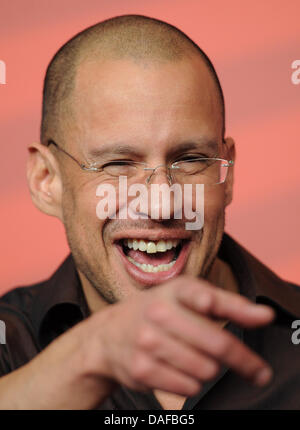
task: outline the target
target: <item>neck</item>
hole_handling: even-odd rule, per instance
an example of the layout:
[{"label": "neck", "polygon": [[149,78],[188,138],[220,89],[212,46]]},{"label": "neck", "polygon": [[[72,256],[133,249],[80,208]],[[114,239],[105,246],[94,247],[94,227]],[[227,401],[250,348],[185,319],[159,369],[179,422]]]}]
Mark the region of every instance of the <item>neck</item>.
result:
[{"label": "neck", "polygon": [[85,276],[79,269],[78,271],[82,286],[84,295],[88,306],[91,313],[94,313],[107,306],[109,304],[105,300],[91,284],[87,278]]}]

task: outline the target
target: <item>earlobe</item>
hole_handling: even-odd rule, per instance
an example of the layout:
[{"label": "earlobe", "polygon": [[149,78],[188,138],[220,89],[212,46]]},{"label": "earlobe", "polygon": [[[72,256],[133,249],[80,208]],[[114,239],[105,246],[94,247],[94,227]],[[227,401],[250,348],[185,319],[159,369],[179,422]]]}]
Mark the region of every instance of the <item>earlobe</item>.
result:
[{"label": "earlobe", "polygon": [[33,202],[38,209],[47,214],[62,219],[61,212],[61,182],[58,165],[50,149],[39,143],[34,143],[28,146],[29,156],[27,166],[27,178],[31,196]]}]

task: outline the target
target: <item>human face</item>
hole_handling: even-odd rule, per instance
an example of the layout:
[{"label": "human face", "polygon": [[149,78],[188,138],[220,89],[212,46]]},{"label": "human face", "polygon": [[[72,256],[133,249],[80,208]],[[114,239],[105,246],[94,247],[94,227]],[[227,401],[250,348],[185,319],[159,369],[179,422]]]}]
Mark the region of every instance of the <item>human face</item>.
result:
[{"label": "human face", "polygon": [[[207,141],[216,142],[219,157],[228,158],[228,146],[222,143],[222,116],[215,84],[206,66],[200,58],[196,57],[176,62],[138,64],[128,60],[112,61],[89,61],[79,66],[72,96],[72,120],[65,134],[65,149],[85,163],[115,159],[129,159],[146,162],[152,167],[172,161],[181,144],[188,142],[196,143],[200,147],[186,154],[204,154],[210,158],[216,155],[214,151],[199,145]],[[68,157],[61,153],[63,185],[62,214],[69,244],[85,289],[95,289],[107,301],[112,303],[129,296],[140,290],[150,287],[182,274],[197,276],[206,276],[216,256],[224,229],[224,209],[230,198],[232,181],[230,171],[226,183],[205,188],[205,220],[203,229],[199,231],[185,231],[185,220],[141,219],[99,219],[96,215],[96,207],[99,199],[96,195],[96,187],[103,183],[116,184],[116,180],[108,177],[105,173],[82,172]],[[129,238],[156,241],[160,239],[181,240],[180,252],[174,265],[168,270],[148,274],[130,262],[126,256],[128,252],[122,241]],[[107,151],[96,159],[94,154],[107,145],[130,146],[130,154],[116,156]],[[161,260],[153,261],[153,266],[160,262],[167,264],[174,256],[174,250],[157,253]],[[129,254],[138,262],[149,261],[150,255],[140,251],[137,256],[133,251]],[[163,169],[156,173],[153,181],[157,183],[167,182],[166,175]]]}]

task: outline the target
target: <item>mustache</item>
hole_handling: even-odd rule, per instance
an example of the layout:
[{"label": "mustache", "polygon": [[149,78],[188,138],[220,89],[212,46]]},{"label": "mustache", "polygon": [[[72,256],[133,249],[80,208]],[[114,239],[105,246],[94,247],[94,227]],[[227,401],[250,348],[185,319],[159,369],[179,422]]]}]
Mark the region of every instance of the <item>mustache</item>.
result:
[{"label": "mustache", "polygon": [[[161,219],[157,220],[149,218],[149,219],[130,220],[110,219],[106,219],[103,228],[103,237],[108,237],[117,232],[120,232],[128,230],[143,230],[147,231],[160,230],[165,230],[169,232],[176,231],[180,230],[185,231],[185,224],[184,220],[173,219],[169,219],[163,220]],[[193,233],[194,234],[198,233],[195,230]]]}]

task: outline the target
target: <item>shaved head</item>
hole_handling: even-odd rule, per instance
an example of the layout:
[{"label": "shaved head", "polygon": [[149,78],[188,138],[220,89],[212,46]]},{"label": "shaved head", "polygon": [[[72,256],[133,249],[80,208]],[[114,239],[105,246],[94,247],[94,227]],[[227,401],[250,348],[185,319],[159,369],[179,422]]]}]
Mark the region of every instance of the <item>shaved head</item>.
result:
[{"label": "shaved head", "polygon": [[77,34],[59,49],[49,64],[44,82],[41,130],[41,142],[46,144],[48,139],[55,139],[64,142],[64,130],[72,111],[72,97],[77,72],[80,65],[87,61],[126,60],[128,59],[138,64],[176,62],[199,54],[207,66],[216,85],[216,96],[219,100],[223,123],[223,138],[225,133],[225,112],[223,92],[216,72],[211,62],[205,53],[185,34],[175,27],[160,20],[139,15],[126,15],[109,19],[96,24]]},{"label": "shaved head", "polygon": [[[213,158],[235,161],[235,145],[233,139],[225,136],[225,121],[223,93],[215,69],[206,55],[192,40],[176,27],[159,20],[139,15],[125,15],[112,18],[85,29],[63,45],[50,62],[44,82],[41,140],[31,146],[31,189],[38,207],[46,213],[56,216],[63,222],[69,246],[89,305],[94,309],[101,305],[101,298],[106,303],[113,303],[180,274],[207,277],[221,264],[217,256],[224,230],[225,208],[232,200],[233,171],[232,164],[212,163],[214,167],[228,167],[226,181],[204,188],[205,224],[201,230],[195,230],[186,236],[185,225],[185,209],[182,220],[174,219],[174,210],[169,219],[152,217],[150,201],[141,218],[123,217],[122,192],[118,176],[109,174],[105,166],[124,166],[140,162],[141,169],[128,178],[129,186],[145,184],[148,190],[153,183],[158,186],[169,184],[168,167],[178,161]],[[155,240],[159,238],[185,239],[172,269],[150,273],[129,261],[119,242],[134,237]],[[116,197],[115,217],[97,217],[97,208],[100,200],[97,191],[102,185],[113,189]],[[196,176],[186,174],[187,186],[197,180]],[[146,164],[153,172],[150,185],[147,181]],[[193,209],[197,211],[196,192],[192,191]],[[182,177],[173,180],[185,189]],[[163,207],[159,203],[158,208],[161,215]],[[129,196],[128,201],[133,201],[133,196]],[[99,167],[92,170],[85,167]]]}]

